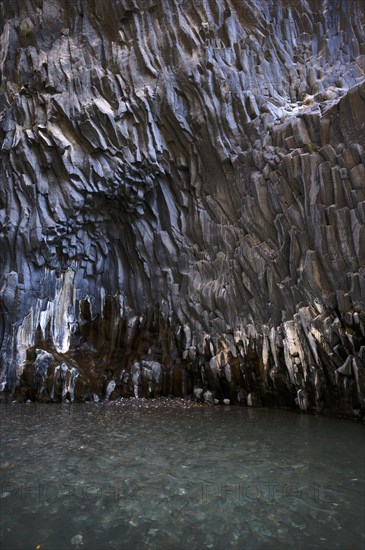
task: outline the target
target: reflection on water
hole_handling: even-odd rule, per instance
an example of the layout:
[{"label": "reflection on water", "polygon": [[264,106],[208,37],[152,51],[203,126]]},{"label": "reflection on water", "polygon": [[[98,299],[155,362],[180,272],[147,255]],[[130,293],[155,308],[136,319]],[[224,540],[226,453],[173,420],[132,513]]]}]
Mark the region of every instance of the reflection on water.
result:
[{"label": "reflection on water", "polygon": [[161,410],[157,407],[136,406],[122,408],[117,403],[71,405],[19,404],[1,405],[1,550],[31,549],[62,550],[68,548],[99,549],[238,549],[317,548],[364,549],[364,469],[365,447],[363,426],[349,421],[301,415],[284,411],[230,407]]}]

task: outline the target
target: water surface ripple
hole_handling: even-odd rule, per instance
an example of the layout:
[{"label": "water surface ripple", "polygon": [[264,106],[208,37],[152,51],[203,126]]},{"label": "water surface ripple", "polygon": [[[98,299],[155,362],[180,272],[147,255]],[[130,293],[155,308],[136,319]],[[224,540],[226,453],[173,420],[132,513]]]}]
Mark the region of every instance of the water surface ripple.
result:
[{"label": "water surface ripple", "polygon": [[133,406],[125,408],[117,404],[10,404],[1,406],[1,550],[34,549],[40,544],[40,550],[91,549],[163,549],[293,549],[363,549],[365,544],[364,529],[365,451],[364,426],[350,421],[262,409],[245,409],[236,407],[160,409],[157,404],[139,405],[135,399]]}]

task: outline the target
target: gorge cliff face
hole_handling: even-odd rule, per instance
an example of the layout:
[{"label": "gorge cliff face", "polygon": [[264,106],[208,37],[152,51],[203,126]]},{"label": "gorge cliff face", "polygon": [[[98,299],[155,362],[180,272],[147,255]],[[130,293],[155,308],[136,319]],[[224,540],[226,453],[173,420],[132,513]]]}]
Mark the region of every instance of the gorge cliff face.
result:
[{"label": "gorge cliff face", "polygon": [[219,0],[6,0],[1,5],[0,94],[1,184],[0,189],[1,243],[1,379],[3,395],[18,399],[62,400],[113,399],[122,396],[191,395],[207,401],[227,398],[239,404],[295,407],[304,410],[359,415],[365,412],[365,237],[365,5],[362,1],[329,0],[257,1]]}]

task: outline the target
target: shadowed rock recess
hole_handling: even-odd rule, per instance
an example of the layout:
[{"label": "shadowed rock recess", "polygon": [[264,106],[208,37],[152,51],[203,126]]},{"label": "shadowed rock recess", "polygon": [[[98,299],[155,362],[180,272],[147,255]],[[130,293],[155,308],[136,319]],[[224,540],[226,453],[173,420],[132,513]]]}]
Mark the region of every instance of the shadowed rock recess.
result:
[{"label": "shadowed rock recess", "polygon": [[365,413],[365,171],[365,3],[361,0],[7,0],[1,2],[0,88],[1,190],[1,385],[3,399],[58,401],[113,399],[121,397],[194,396],[197,400],[298,408],[303,410],[360,416]]}]

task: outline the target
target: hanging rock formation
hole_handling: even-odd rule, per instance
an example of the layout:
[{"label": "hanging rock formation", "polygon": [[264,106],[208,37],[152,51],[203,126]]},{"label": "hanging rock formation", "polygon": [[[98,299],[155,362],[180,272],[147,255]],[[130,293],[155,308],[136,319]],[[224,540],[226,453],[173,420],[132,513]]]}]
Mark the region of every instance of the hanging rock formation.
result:
[{"label": "hanging rock formation", "polygon": [[1,147],[0,186],[1,254],[1,386],[3,398],[53,400],[115,399],[120,396],[193,395],[197,398],[258,406],[286,406],[311,411],[359,415],[365,413],[365,171],[365,3],[357,0],[24,0],[5,0],[0,6],[0,133]]}]

